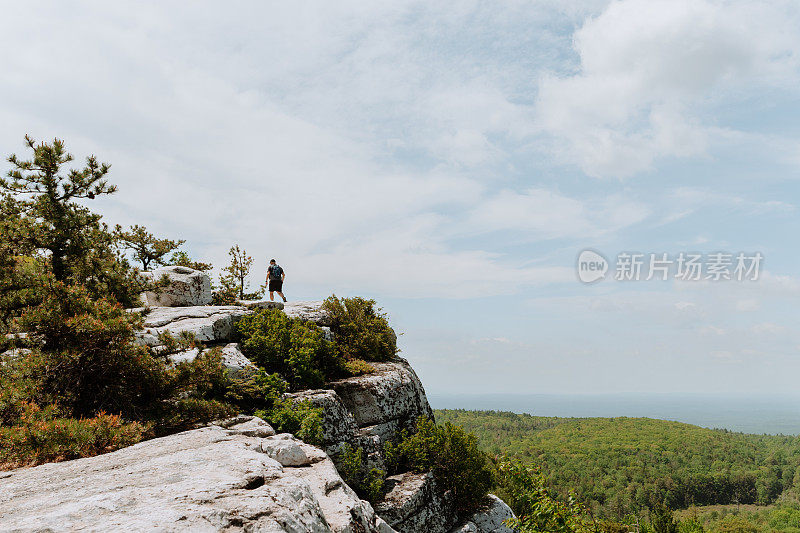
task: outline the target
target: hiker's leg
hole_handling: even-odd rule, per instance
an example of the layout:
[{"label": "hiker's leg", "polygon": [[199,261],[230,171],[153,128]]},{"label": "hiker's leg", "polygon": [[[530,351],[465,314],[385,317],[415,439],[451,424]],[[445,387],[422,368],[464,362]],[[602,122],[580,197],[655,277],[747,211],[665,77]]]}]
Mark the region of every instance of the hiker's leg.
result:
[{"label": "hiker's leg", "polygon": [[274,301],[274,295],[273,291],[269,291],[270,301]]},{"label": "hiker's leg", "polygon": [[283,293],[279,291],[278,294],[283,300],[285,303],[287,300]]}]

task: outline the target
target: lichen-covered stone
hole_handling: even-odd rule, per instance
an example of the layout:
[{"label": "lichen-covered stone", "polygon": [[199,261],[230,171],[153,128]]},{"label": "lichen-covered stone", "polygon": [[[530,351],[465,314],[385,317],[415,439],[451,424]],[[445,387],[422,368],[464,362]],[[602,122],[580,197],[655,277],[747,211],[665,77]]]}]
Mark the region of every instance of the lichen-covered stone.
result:
[{"label": "lichen-covered stone", "polygon": [[347,408],[353,415],[359,427],[372,426],[395,420],[405,421],[414,420],[421,415],[432,418],[433,414],[420,381],[414,371],[405,360],[399,359],[398,361],[383,363],[370,363],[376,368],[373,373],[332,382],[330,386],[335,391]]},{"label": "lichen-covered stone", "polygon": [[166,276],[169,284],[154,291],[149,291],[142,293],[141,298],[143,303],[148,306],[188,306],[207,305],[211,302],[212,296],[211,281],[207,273],[182,266],[167,266],[148,272],[142,272],[142,276],[157,282]]},{"label": "lichen-covered stone", "polygon": [[432,473],[417,474],[412,472],[387,477],[385,487],[388,491],[382,500],[375,505],[376,512],[392,527],[402,533],[431,532],[445,532],[450,530],[456,520],[456,513],[452,498],[450,494],[441,495]]},{"label": "lichen-covered stone", "polygon": [[495,495],[490,494],[487,498],[488,503],[485,507],[480,509],[463,522],[451,530],[451,533],[513,533],[514,530],[507,525],[507,521],[515,517],[514,513],[506,503]]}]

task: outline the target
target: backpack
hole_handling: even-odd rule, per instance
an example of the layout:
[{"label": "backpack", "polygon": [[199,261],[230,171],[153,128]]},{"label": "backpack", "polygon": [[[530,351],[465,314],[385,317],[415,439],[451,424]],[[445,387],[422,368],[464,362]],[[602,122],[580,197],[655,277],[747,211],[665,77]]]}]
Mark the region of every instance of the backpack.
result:
[{"label": "backpack", "polygon": [[283,273],[283,270],[279,265],[275,265],[270,267],[270,279],[275,280],[280,280]]}]

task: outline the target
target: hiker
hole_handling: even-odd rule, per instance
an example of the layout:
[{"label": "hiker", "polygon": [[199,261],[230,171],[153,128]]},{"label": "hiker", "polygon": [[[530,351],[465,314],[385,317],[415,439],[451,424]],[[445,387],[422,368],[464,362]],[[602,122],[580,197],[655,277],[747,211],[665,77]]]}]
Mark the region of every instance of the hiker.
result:
[{"label": "hiker", "polygon": [[285,303],[287,300],[282,291],[283,280],[285,279],[285,271],[277,264],[275,259],[271,259],[268,269],[267,278],[270,301],[274,301],[274,291],[281,297]]}]

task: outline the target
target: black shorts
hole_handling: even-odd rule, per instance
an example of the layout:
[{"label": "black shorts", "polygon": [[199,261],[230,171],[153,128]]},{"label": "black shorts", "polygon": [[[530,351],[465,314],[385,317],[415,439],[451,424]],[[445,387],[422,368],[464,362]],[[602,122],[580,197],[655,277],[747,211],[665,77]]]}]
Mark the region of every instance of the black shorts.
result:
[{"label": "black shorts", "polygon": [[270,279],[269,282],[268,286],[268,290],[271,292],[282,292],[282,287],[283,281],[281,280],[274,280]]}]

